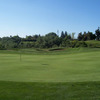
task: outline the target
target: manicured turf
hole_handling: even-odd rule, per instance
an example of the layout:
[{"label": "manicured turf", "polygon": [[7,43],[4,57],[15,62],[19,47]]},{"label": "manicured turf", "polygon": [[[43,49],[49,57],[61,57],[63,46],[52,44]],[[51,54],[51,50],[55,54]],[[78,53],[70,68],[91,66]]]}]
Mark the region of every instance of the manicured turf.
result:
[{"label": "manicured turf", "polygon": [[98,51],[88,52],[75,53],[60,55],[28,55],[22,54],[22,59],[20,62],[19,56],[20,58],[19,54],[0,54],[0,79],[1,81],[5,81],[30,82],[75,82],[92,81],[100,81],[100,52]]},{"label": "manicured turf", "polygon": [[77,48],[75,49],[65,49],[61,51],[49,51],[45,50],[41,51],[32,50],[24,49],[26,50],[21,50],[21,62],[20,59],[20,52],[18,51],[0,51],[0,100],[100,100],[100,53],[100,49],[98,48],[92,48],[94,49],[86,48]]}]

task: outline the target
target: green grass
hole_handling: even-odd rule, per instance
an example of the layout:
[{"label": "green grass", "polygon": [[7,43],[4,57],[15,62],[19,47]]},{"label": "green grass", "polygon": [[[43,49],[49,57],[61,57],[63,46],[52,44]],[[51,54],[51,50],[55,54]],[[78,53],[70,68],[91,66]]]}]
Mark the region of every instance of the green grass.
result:
[{"label": "green grass", "polygon": [[88,46],[95,48],[100,48],[100,41],[92,40],[88,40],[90,41],[85,41]]},{"label": "green grass", "polygon": [[[98,48],[68,48],[70,49],[65,48],[64,50],[58,51],[53,50],[55,51],[42,50],[38,51],[33,49],[24,49],[20,51],[15,51],[12,50],[8,51],[6,50],[0,51],[0,100],[99,100],[100,98],[99,94],[100,92],[100,49]],[[22,53],[22,59],[20,62],[20,52]]]},{"label": "green grass", "polygon": [[[20,61],[20,57],[19,54],[0,54],[0,80],[3,81],[8,81],[33,82],[70,82],[75,82],[92,81],[90,80],[96,81],[100,81],[100,51],[97,51],[74,53],[71,51],[72,52],[68,54],[50,55],[28,55],[22,54],[22,61]],[[81,51],[80,49],[79,51]]]},{"label": "green grass", "polygon": [[12,50],[0,50],[0,53],[3,54],[21,54],[19,53],[26,55],[63,55],[75,53],[76,55],[76,53],[87,52],[100,51],[100,48],[84,48],[80,47],[82,48],[60,48],[60,50],[57,50],[57,47],[55,50],[54,48],[48,49],[36,49],[34,48],[26,49]]},{"label": "green grass", "polygon": [[100,82],[79,82],[59,83],[33,83],[25,82],[27,83],[23,82],[25,83],[19,82],[0,82],[0,100],[100,100]]}]

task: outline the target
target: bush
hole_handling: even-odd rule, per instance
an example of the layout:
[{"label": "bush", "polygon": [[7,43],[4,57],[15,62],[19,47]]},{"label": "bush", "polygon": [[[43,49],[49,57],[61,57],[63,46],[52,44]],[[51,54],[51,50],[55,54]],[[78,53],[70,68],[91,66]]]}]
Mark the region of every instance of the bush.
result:
[{"label": "bush", "polygon": [[1,43],[0,46],[0,50],[5,50],[5,48]]},{"label": "bush", "polygon": [[78,41],[74,40],[75,41],[71,41],[71,46],[73,49],[76,45]]},{"label": "bush", "polygon": [[87,47],[87,44],[83,41],[78,41],[75,46],[76,47]]}]

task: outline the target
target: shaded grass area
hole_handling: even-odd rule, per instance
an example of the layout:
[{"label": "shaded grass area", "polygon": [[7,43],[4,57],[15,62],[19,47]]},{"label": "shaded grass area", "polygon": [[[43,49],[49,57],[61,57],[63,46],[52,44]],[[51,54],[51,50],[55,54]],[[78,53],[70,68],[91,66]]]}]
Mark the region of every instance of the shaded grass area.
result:
[{"label": "shaded grass area", "polygon": [[29,83],[25,82],[27,83],[17,82],[4,82],[0,81],[0,100],[100,100],[100,82],[77,82],[61,83]]}]

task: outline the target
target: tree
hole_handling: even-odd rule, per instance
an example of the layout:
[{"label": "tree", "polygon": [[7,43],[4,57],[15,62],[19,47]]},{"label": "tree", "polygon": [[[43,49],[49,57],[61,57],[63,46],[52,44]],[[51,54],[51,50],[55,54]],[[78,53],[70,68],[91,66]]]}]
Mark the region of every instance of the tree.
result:
[{"label": "tree", "polygon": [[32,41],[32,36],[26,36],[25,42],[26,41]]},{"label": "tree", "polygon": [[65,33],[65,37],[68,35],[66,30]]},{"label": "tree", "polygon": [[64,39],[65,37],[65,35],[63,31],[61,33],[61,38]]},{"label": "tree", "polygon": [[11,37],[11,38],[13,41],[14,42],[18,44],[21,42],[21,39],[18,35],[16,36]]},{"label": "tree", "polygon": [[83,34],[83,40],[86,41],[87,39],[87,33],[85,31]]},{"label": "tree", "polygon": [[54,46],[52,45],[60,45],[58,43],[60,42],[57,42],[59,38],[57,34],[53,32],[50,33],[46,34],[44,38],[45,40],[45,44],[47,48],[50,48]]},{"label": "tree", "polygon": [[88,31],[87,36],[87,40],[95,40],[96,37],[94,33],[93,35],[93,33]]},{"label": "tree", "polygon": [[70,33],[67,37],[68,40],[71,40],[71,36]]},{"label": "tree", "polygon": [[82,32],[81,31],[78,35],[78,39],[80,42],[83,38]]},{"label": "tree", "polygon": [[100,28],[98,27],[99,28],[95,31],[96,39],[99,40],[100,40]]}]

